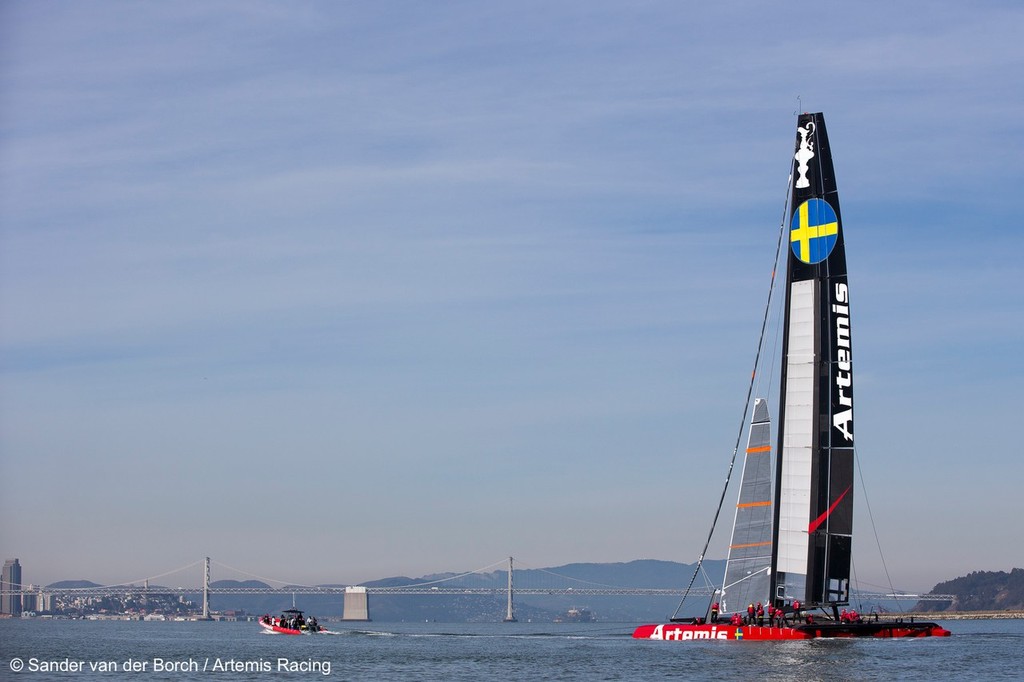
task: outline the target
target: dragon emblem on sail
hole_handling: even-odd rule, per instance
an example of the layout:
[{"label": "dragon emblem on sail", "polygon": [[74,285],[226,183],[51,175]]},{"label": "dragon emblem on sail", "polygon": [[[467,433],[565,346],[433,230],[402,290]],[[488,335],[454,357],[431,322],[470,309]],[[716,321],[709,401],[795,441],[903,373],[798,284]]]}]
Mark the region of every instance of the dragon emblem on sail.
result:
[{"label": "dragon emblem on sail", "polygon": [[798,127],[798,133],[800,137],[800,143],[794,158],[798,163],[798,168],[799,176],[794,187],[803,189],[810,187],[810,182],[807,177],[808,163],[815,156],[814,149],[814,143],[809,139],[814,130],[814,122],[809,122],[803,127]]}]

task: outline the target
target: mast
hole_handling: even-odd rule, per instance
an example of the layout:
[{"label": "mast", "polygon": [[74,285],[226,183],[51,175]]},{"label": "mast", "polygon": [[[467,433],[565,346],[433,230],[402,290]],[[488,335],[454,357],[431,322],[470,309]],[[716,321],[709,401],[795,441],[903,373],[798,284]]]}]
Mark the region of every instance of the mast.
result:
[{"label": "mast", "polygon": [[853,428],[852,353],[850,341],[850,302],[841,216],[830,148],[823,116],[819,113],[799,115],[795,148],[790,207],[790,247],[787,262],[786,295],[779,415],[778,454],[775,495],[771,595],[777,605],[796,600],[808,607],[848,603],[853,509]]}]

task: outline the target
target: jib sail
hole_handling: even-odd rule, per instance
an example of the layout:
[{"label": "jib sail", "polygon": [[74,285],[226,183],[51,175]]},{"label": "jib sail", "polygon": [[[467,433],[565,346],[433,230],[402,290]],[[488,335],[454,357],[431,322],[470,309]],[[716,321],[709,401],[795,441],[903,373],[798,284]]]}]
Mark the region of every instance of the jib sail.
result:
[{"label": "jib sail", "polygon": [[772,524],[773,520],[771,500],[772,463],[771,427],[767,402],[759,397],[755,402],[743,467],[724,582],[720,598],[720,609],[723,613],[745,612],[749,604],[767,603],[769,592],[769,570],[772,553]]}]

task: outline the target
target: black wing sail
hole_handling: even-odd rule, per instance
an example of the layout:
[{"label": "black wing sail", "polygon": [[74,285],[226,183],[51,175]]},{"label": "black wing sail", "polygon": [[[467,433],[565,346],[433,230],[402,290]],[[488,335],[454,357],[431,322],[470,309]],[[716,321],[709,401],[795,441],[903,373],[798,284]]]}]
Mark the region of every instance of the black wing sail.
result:
[{"label": "black wing sail", "polygon": [[787,271],[776,495],[772,590],[776,603],[797,600],[808,606],[848,603],[853,509],[853,402],[850,303],[842,222],[832,161],[823,115],[816,113],[799,116],[791,187],[790,244]]}]

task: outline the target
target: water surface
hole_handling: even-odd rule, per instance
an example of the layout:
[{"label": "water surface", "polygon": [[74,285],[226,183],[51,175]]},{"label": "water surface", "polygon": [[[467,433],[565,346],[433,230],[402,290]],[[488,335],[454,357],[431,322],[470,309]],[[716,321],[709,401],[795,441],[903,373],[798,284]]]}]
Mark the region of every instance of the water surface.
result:
[{"label": "water surface", "polygon": [[791,679],[805,681],[868,680],[1023,679],[1024,620],[939,621],[954,633],[953,637],[906,640],[815,640],[803,642],[664,642],[632,640],[633,623],[559,624],[515,623],[462,624],[420,623],[327,624],[337,635],[293,636],[264,633],[256,623],[81,621],[23,619],[0,621],[0,680],[134,679],[159,680],[339,679],[344,680],[613,680],[696,679],[749,680]]}]

